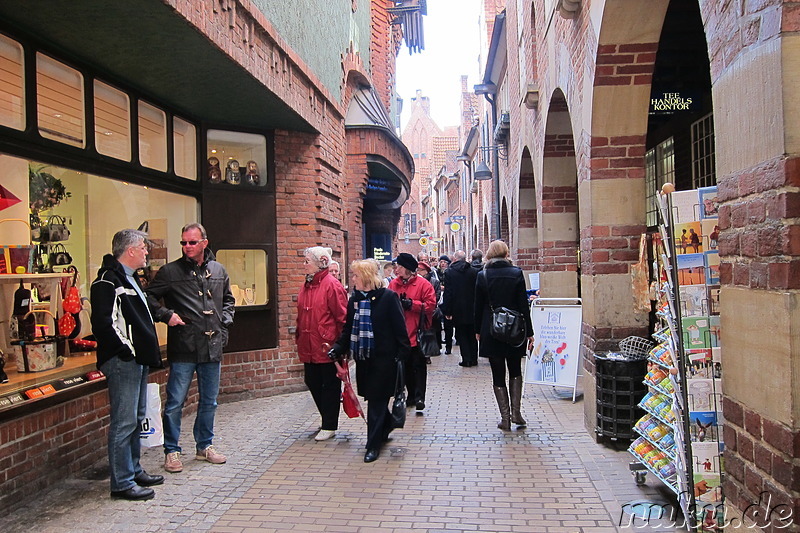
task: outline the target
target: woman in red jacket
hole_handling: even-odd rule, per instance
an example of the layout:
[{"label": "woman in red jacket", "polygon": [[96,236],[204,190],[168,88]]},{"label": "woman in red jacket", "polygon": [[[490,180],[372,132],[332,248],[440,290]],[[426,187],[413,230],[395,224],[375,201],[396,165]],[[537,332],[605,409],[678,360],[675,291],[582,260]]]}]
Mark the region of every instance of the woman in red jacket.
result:
[{"label": "woman in red jacket", "polygon": [[341,332],[346,318],[347,296],[344,288],[340,282],[329,274],[328,268],[331,261],[331,249],[319,246],[315,246],[305,249],[304,269],[306,274],[306,280],[298,295],[297,306],[297,325],[295,334],[299,358],[304,364],[305,382],[311,393],[322,419],[321,427],[314,440],[319,441],[326,440],[334,436],[338,426],[341,390],[341,382],[336,375],[335,364],[328,358],[328,353]]}]

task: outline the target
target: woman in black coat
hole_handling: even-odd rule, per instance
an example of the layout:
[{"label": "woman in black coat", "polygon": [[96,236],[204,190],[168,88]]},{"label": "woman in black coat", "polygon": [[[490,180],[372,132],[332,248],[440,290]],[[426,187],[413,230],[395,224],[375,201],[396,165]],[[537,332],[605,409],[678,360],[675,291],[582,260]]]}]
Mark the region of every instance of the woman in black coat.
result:
[{"label": "woman in black coat", "polygon": [[411,349],[402,308],[398,295],[382,286],[378,261],[367,259],[353,262],[351,266],[353,293],[348,302],[346,322],[341,335],[331,350],[330,356],[335,359],[349,352],[356,362],[356,382],[358,393],[368,401],[367,418],[368,429],[365,462],[371,462],[377,459],[382,446],[392,429],[390,412],[388,407],[389,399],[395,394],[398,360],[405,362]]},{"label": "woman in black coat", "polygon": [[[521,362],[526,352],[533,345],[533,332],[524,277],[521,269],[511,264],[508,247],[503,241],[497,240],[491,243],[487,252],[484,268],[477,276],[474,308],[477,337],[480,342],[479,356],[489,358],[492,373],[494,390],[501,416],[501,421],[498,425],[499,429],[509,432],[511,421],[520,426],[527,425],[520,411],[522,388]],[[493,338],[490,332],[492,308],[505,307],[520,312],[524,318],[527,342],[515,347]],[[506,386],[506,366],[509,374],[509,387]]]}]

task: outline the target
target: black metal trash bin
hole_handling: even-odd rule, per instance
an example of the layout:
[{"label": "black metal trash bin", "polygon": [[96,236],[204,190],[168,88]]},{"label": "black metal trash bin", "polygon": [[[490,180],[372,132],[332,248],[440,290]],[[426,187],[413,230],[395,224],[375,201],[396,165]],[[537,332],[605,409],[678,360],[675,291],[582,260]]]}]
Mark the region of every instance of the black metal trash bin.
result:
[{"label": "black metal trash bin", "polygon": [[638,405],[647,392],[647,387],[643,382],[647,369],[647,360],[629,360],[610,358],[606,355],[595,354],[595,369],[597,400],[597,419],[596,432],[599,436],[608,437],[612,439],[633,439],[636,435],[632,427],[643,416],[644,412]]}]

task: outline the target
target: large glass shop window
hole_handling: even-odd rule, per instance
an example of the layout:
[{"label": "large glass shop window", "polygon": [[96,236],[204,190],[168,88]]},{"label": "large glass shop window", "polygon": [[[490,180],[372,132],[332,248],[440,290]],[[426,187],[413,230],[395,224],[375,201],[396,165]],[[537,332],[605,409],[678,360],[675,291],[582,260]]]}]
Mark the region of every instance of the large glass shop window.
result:
[{"label": "large glass shop window", "polygon": [[219,130],[207,130],[207,154],[205,178],[209,183],[233,186],[256,187],[264,187],[267,181],[266,166],[267,162],[266,147],[266,138],[262,135]]},{"label": "large glass shop window", "polygon": [[[144,275],[151,276],[166,263],[181,256],[181,227],[198,219],[198,202],[193,198],[42,163],[0,154],[0,184],[21,201],[7,209],[11,218],[36,220],[31,231],[21,222],[0,222],[0,254],[24,248],[31,251],[30,264],[0,276],[0,317],[12,317],[15,293],[20,287],[31,292],[32,308],[42,310],[35,313],[38,333],[55,334],[54,320],[45,310],[57,316],[63,315],[61,300],[63,292],[62,283],[68,288],[74,278],[80,296],[88,303],[89,287],[102,263],[103,256],[111,252],[111,240],[114,233],[123,228],[143,228],[149,233],[149,264]],[[78,349],[59,350],[60,357],[45,364],[54,366],[41,371],[25,371],[20,346],[11,344],[18,332],[13,331],[7,319],[0,322],[0,348],[5,354],[9,383],[0,385],[0,400],[9,393],[38,383],[45,384],[59,378],[84,374],[95,367],[95,355]],[[79,315],[78,339],[91,334],[88,308]],[[157,327],[162,345],[166,343],[166,326],[160,323]],[[78,270],[77,278],[60,274],[72,267]],[[6,259],[0,255],[0,265]]]},{"label": "large glass shop window", "polygon": [[0,125],[19,130],[25,129],[24,104],[23,61],[23,50],[20,44],[0,34]]},{"label": "large glass shop window", "polygon": [[36,56],[38,111],[38,122],[39,132],[43,137],[81,148],[85,147],[85,134],[83,77],[78,71],[38,52]]}]

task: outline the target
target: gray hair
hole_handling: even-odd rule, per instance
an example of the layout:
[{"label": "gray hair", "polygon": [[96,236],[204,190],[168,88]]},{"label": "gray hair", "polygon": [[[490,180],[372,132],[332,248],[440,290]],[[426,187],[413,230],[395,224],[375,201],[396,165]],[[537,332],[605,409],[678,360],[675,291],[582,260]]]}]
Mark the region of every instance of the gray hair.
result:
[{"label": "gray hair", "polygon": [[181,233],[182,234],[192,229],[196,229],[200,232],[202,239],[207,239],[207,233],[203,225],[197,222],[193,222],[186,225],[182,228]]},{"label": "gray hair", "polygon": [[457,250],[453,255],[453,262],[464,260],[466,257],[466,252],[462,250]]},{"label": "gray hair", "polygon": [[332,259],[332,252],[331,248],[319,246],[314,246],[305,249],[304,256],[313,262],[319,270],[327,269]]},{"label": "gray hair", "polygon": [[482,261],[483,257],[483,252],[479,249],[473,249],[471,253],[471,257],[472,261]]},{"label": "gray hair", "polygon": [[125,229],[117,232],[112,239],[112,255],[118,260],[128,248],[135,246],[142,242],[146,241],[148,234],[142,231],[131,229]]}]

